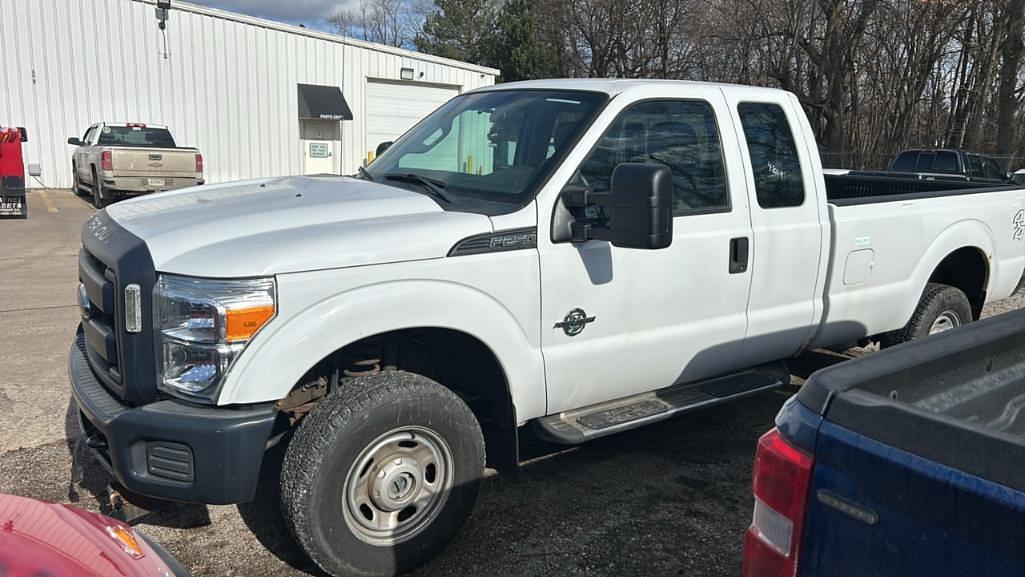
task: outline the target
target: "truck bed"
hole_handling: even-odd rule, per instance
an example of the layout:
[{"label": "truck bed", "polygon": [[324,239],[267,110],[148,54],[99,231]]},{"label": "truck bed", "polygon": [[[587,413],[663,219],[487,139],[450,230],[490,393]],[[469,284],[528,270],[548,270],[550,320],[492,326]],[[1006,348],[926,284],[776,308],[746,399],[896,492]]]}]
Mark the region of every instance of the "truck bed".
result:
[{"label": "truck bed", "polygon": [[923,198],[937,196],[969,194],[1005,189],[1012,183],[1004,184],[981,183],[938,177],[934,179],[919,178],[915,175],[897,175],[880,172],[853,172],[841,175],[828,173],[824,175],[828,201],[841,206],[855,204],[894,201],[892,197],[911,198]]},{"label": "truck bed", "polygon": [[780,417],[780,429],[815,458],[800,557],[801,576],[844,576],[1025,575],[1025,364],[1025,310],[998,317],[816,372]]}]

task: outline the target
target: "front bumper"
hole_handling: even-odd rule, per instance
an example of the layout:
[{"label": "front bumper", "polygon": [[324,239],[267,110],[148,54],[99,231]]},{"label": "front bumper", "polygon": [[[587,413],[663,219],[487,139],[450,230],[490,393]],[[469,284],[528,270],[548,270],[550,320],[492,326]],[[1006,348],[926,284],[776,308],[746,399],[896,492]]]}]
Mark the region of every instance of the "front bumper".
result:
[{"label": "front bumper", "polygon": [[245,502],[254,498],[264,453],[278,414],[274,405],[237,409],[198,406],[174,400],[164,400],[136,407],[124,405],[104,388],[93,373],[87,360],[84,336],[80,328],[69,354],[69,378],[74,399],[79,409],[83,431],[87,437],[87,444],[106,468],[130,491],[157,498],[185,502],[220,504]]}]

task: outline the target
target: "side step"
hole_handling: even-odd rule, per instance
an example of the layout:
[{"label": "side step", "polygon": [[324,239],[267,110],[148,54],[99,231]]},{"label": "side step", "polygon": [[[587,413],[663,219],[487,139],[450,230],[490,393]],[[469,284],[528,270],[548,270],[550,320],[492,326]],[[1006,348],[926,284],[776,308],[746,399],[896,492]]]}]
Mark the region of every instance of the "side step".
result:
[{"label": "side step", "polygon": [[534,421],[536,433],[550,441],[566,444],[576,444],[667,419],[683,413],[740,399],[764,391],[787,386],[790,382],[790,374],[785,364],[780,362],[721,377],[699,382],[675,385],[662,389],[541,418]]}]

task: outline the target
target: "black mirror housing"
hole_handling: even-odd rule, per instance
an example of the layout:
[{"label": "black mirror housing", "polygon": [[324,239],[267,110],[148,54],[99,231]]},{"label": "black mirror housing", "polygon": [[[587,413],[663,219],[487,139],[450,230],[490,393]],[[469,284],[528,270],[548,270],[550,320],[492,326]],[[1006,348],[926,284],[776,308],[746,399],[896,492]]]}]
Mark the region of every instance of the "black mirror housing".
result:
[{"label": "black mirror housing", "polygon": [[393,141],[387,141],[379,143],[375,151],[375,158],[379,156],[385,152],[393,143]]},{"label": "black mirror housing", "polygon": [[582,206],[596,204],[610,209],[611,215],[607,226],[600,226],[584,221],[577,221],[572,224],[572,240],[577,243],[592,239],[605,240],[619,248],[660,249],[670,246],[672,241],[672,173],[668,166],[652,163],[623,163],[616,166],[612,174],[609,192],[600,194],[582,190],[569,190],[567,202],[571,205]]},{"label": "black mirror housing", "polygon": [[75,146],[81,146],[82,144],[81,140],[77,137],[71,137],[67,139],[67,143],[70,145]]}]

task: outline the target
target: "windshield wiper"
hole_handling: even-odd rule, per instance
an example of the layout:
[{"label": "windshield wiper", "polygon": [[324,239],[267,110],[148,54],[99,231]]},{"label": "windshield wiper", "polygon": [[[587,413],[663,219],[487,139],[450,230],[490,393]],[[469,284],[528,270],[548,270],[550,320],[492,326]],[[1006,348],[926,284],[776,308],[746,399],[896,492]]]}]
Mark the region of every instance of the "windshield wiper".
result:
[{"label": "windshield wiper", "polygon": [[358,174],[364,178],[369,181],[373,181],[375,180],[372,174],[368,171],[362,166],[358,166]]},{"label": "windshield wiper", "polygon": [[383,176],[387,180],[391,180],[415,183],[421,185],[431,195],[448,203],[452,202],[451,196],[442,189],[447,185],[444,181],[428,177],[414,173],[388,173]]}]

